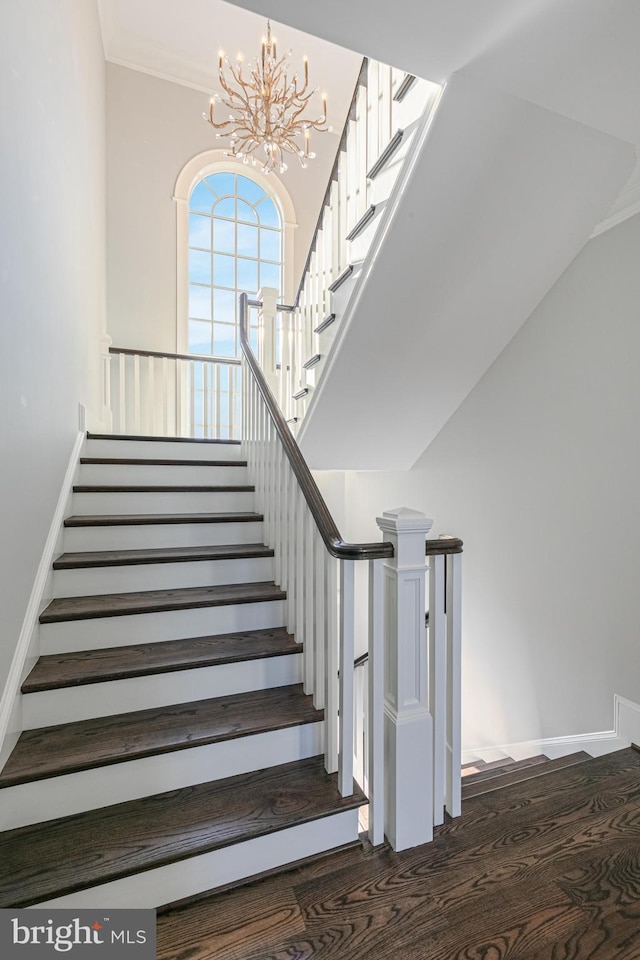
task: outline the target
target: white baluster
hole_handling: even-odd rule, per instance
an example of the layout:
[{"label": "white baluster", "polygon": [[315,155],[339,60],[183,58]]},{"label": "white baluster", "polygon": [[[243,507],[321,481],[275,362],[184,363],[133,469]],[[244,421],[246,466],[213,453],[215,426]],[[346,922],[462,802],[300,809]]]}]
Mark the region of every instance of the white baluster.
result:
[{"label": "white baluster", "polygon": [[278,446],[279,466],[279,482],[278,487],[280,502],[281,534],[280,543],[280,584],[283,590],[288,591],[289,577],[288,563],[289,535],[289,524],[290,520],[288,494],[288,480],[289,474],[288,461],[284,447],[280,442]]},{"label": "white baluster", "polygon": [[305,630],[306,625],[305,612],[305,589],[309,586],[306,581],[305,556],[306,522],[306,503],[302,489],[297,487],[296,533],[295,537],[297,557],[296,572],[296,639],[303,644],[304,672],[304,692],[309,695],[312,691],[310,672],[307,665],[308,655],[307,640]]},{"label": "white baluster", "polygon": [[305,621],[305,632],[304,637],[305,651],[304,655],[305,665],[305,686],[315,699],[316,682],[315,675],[315,591],[317,587],[315,583],[315,558],[314,541],[316,526],[310,511],[306,506],[305,514],[304,566],[305,570],[305,595],[304,599]]},{"label": "white baluster", "polygon": [[446,616],[447,620],[447,675],[448,679],[447,704],[447,766],[445,788],[445,807],[451,817],[461,816],[461,559],[461,554],[447,556]]},{"label": "white baluster", "polygon": [[433,787],[432,778],[433,724],[427,706],[427,659],[425,631],[425,537],[432,524],[422,513],[404,508],[386,512],[377,521],[385,540],[390,540],[394,547],[394,556],[385,561],[385,706],[384,710],[385,746],[385,832],[394,849],[399,850],[430,841],[433,836]]},{"label": "white baluster", "polygon": [[339,665],[340,671],[339,694],[339,713],[340,717],[338,771],[339,789],[342,796],[349,796],[353,794],[353,768],[354,734],[353,724],[354,696],[353,682],[354,668],[354,631],[355,619],[354,596],[354,560],[341,560],[340,565],[340,642]]},{"label": "white baluster", "polygon": [[339,662],[338,649],[338,615],[337,608],[338,596],[337,573],[337,561],[325,550],[325,604],[327,623],[325,634],[326,643],[325,652],[326,671],[325,676],[325,768],[328,773],[336,772],[338,768],[338,710],[339,700],[338,677]]},{"label": "white baluster", "polygon": [[148,385],[147,402],[146,406],[147,412],[145,431],[153,435],[157,435],[157,420],[155,390],[155,358],[147,357],[147,377]]},{"label": "white baluster", "polygon": [[273,449],[272,453],[273,467],[273,486],[274,512],[274,544],[275,560],[274,565],[276,582],[282,587],[282,540],[284,520],[281,507],[282,466],[280,452],[280,440],[274,426],[273,433]]},{"label": "white baluster", "polygon": [[296,593],[297,587],[297,564],[299,547],[296,540],[298,499],[297,492],[297,481],[291,465],[287,462],[288,526],[288,543],[287,547],[288,567],[287,614],[287,624],[289,632],[294,634],[296,640],[299,644],[302,638],[298,636],[296,615],[297,607]]},{"label": "white baluster", "polygon": [[383,559],[369,560],[369,625],[368,698],[368,759],[369,839],[374,847],[384,842],[384,572]]},{"label": "white baluster", "polygon": [[315,634],[315,664],[314,703],[317,709],[323,709],[325,700],[325,661],[327,641],[327,615],[325,581],[325,559],[326,549],[322,538],[314,524],[314,537],[315,569],[313,575],[314,614]]},{"label": "white baluster", "polygon": [[139,436],[141,432],[140,386],[140,356],[136,354],[133,358],[133,395],[134,407],[133,411],[134,431]]},{"label": "white baluster", "polygon": [[119,401],[118,419],[119,423],[119,433],[123,434],[127,434],[126,398],[126,357],[122,352],[119,356],[119,379],[118,383]]},{"label": "white baluster", "polygon": [[438,825],[444,823],[445,783],[446,695],[446,628],[444,610],[444,557],[440,555],[430,557],[429,600],[429,707],[433,720],[433,764],[434,824]]}]

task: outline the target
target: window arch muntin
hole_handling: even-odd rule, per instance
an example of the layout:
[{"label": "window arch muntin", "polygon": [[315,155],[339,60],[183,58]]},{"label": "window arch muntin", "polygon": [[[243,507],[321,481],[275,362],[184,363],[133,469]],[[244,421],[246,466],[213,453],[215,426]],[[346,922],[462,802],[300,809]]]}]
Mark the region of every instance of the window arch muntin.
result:
[{"label": "window arch muntin", "polygon": [[233,171],[211,171],[197,180],[189,193],[189,241],[188,353],[228,357],[240,357],[238,329],[238,299],[241,291],[255,297],[260,287],[274,287],[282,292],[283,254],[283,217],[273,197],[264,185],[237,169]]}]

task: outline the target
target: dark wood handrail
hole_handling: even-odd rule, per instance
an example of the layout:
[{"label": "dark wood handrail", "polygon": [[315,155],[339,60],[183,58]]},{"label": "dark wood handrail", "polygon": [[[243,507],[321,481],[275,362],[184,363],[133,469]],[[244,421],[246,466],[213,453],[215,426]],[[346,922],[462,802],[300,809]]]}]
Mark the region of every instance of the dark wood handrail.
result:
[{"label": "dark wood handrail", "polygon": [[294,302],[295,306],[298,306],[307,273],[309,269],[312,256],[316,246],[318,234],[321,228],[324,215],[325,207],[329,205],[332,183],[337,180],[340,156],[346,146],[350,121],[354,118],[358,94],[360,87],[366,85],[366,81],[368,65],[368,58],[364,57],[362,62],[345,123],[342,132],[326,190],[312,237],[307,258],[303,270]]},{"label": "dark wood handrail", "polygon": [[389,542],[365,543],[360,544],[345,542],[342,537],[302,454],[286,423],[285,419],[250,346],[247,334],[248,310],[250,305],[257,305],[257,301],[249,299],[243,292],[240,296],[240,340],[243,353],[270,415],[286,454],[326,548],[333,557],[345,560],[366,560],[392,557],[394,553],[393,545]]},{"label": "dark wood handrail", "polygon": [[463,550],[463,542],[461,539],[452,537],[445,537],[426,541],[426,556],[462,554]]},{"label": "dark wood handrail", "polygon": [[142,350],[127,348],[110,347],[109,352],[113,354],[121,354],[135,356],[158,358],[163,358],[175,360],[184,360],[199,361],[211,363],[216,363],[224,365],[240,365],[242,361],[238,358],[224,358],[207,355],[185,354]]}]

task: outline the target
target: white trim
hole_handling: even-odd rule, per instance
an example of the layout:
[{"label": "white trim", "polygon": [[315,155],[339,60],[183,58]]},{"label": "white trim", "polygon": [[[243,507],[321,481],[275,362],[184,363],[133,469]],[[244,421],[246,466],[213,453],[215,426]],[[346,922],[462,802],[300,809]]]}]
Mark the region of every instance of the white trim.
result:
[{"label": "white trim", "polygon": [[633,175],[620,194],[612,208],[612,212],[595,227],[591,235],[593,238],[614,227],[640,212],[640,163],[636,168]]},{"label": "white trim", "polygon": [[462,764],[468,763],[478,759],[488,762],[508,756],[516,760],[524,759],[542,753],[553,759],[581,750],[597,757],[629,746],[631,742],[640,743],[640,705],[614,693],[613,729],[588,733],[521,741],[466,749],[462,753]]},{"label": "white trim", "polygon": [[592,233],[590,239],[592,239],[599,235],[616,226],[640,212],[640,199],[639,199],[614,214],[606,218],[598,224]]},{"label": "white trim", "polygon": [[0,702],[0,770],[6,761],[21,731],[22,719],[20,686],[24,677],[39,655],[38,617],[47,599],[47,587],[51,582],[52,566],[63,527],[63,522],[71,498],[74,478],[78,465],[85,434],[79,431],[76,436],[33,585],[16,647]]}]

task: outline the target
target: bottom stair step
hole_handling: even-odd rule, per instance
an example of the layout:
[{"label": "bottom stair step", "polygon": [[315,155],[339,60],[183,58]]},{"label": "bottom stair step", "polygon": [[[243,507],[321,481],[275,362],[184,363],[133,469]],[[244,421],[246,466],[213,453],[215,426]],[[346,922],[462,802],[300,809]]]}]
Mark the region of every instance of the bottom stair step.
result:
[{"label": "bottom stair step", "polygon": [[[342,798],[338,792],[336,775],[326,775],[321,756],[226,779],[192,786],[0,834],[0,906],[4,908],[59,902],[59,906],[153,906],[226,883],[235,871],[236,879],[264,868],[264,856],[276,858],[275,866],[312,854],[311,845],[330,850],[357,838],[357,807],[368,801],[354,783],[354,795]],[[246,858],[248,844],[255,841],[255,856],[242,874],[240,847]],[[226,850],[228,855],[218,874],[210,855]],[[275,835],[271,850],[259,841]],[[178,865],[187,863],[183,882]]]},{"label": "bottom stair step", "polygon": [[466,784],[463,781],[462,792],[462,799],[464,800],[501,789],[508,786],[543,776],[593,759],[589,755],[583,752],[578,752],[573,754],[553,760],[548,760],[525,766],[514,765],[517,769],[507,769],[505,773],[492,778]]}]

